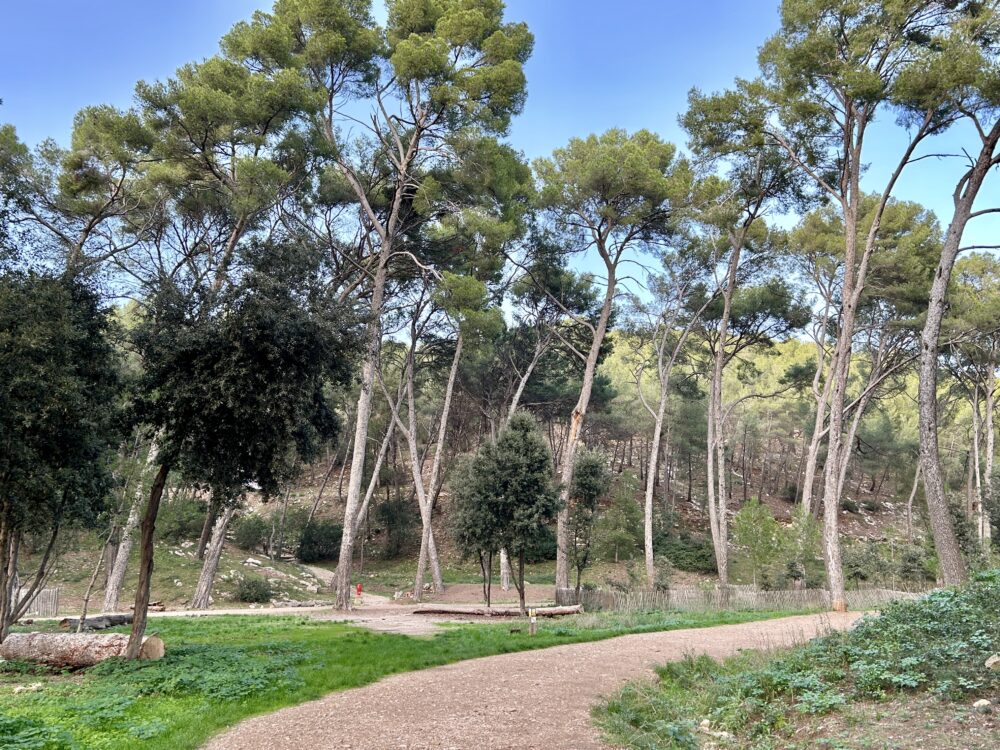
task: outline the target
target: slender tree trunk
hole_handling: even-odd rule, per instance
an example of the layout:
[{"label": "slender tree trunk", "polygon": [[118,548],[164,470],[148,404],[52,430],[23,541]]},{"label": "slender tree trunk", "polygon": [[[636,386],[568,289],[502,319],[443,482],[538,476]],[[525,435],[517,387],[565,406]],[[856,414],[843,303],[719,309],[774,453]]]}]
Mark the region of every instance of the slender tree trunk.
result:
[{"label": "slender tree trunk", "polygon": [[370,310],[371,318],[368,324],[366,347],[361,369],[360,391],[355,412],[356,418],[351,466],[345,509],[342,540],[334,584],[336,592],[336,606],[340,609],[349,609],[351,605],[351,578],[358,512],[360,504],[369,425],[373,404],[373,394],[375,378],[381,351],[381,321],[388,259],[392,249],[390,243],[383,240],[380,250],[379,262],[373,281]]},{"label": "slender tree trunk", "polygon": [[132,503],[125,523],[121,531],[119,544],[104,592],[103,611],[107,613],[116,612],[119,607],[119,601],[123,588],[135,533],[138,528],[145,500],[144,492],[145,486],[144,480],[147,472],[155,465],[158,457],[158,435],[152,439],[146,458],[144,470],[140,472]]},{"label": "slender tree trunk", "polygon": [[907,525],[907,541],[912,543],[913,539],[913,505],[916,495],[918,489],[921,472],[921,467],[918,460],[910,493],[908,497],[906,517]]},{"label": "slender tree trunk", "polygon": [[707,453],[706,460],[709,520],[720,584],[726,587],[729,583],[728,568],[728,497],[726,487],[726,472],[722,391],[723,372],[726,362],[726,345],[733,298],[735,292],[742,245],[746,234],[742,233],[732,242],[723,297],[723,310],[718,322],[712,374],[709,390],[707,425]]},{"label": "slender tree trunk", "polygon": [[[563,506],[557,515],[556,588],[568,589],[570,585],[569,567],[569,495],[572,485],[576,454],[593,387],[598,361],[612,310],[616,289],[616,267],[609,263],[605,298],[585,364],[579,398],[571,413],[564,452],[561,459],[560,496]],[[606,251],[602,250],[602,255],[606,256]]]},{"label": "slender tree trunk", "polygon": [[146,625],[154,560],[154,540],[155,524],[166,481],[171,467],[165,463],[160,465],[151,487],[148,501],[141,525],[139,574],[134,607],[133,623],[124,658],[135,660],[139,656]]},{"label": "slender tree trunk", "polygon": [[996,364],[993,358],[993,351],[991,350],[985,389],[985,428],[986,432],[985,461],[985,478],[980,521],[979,537],[984,546],[988,548],[992,539],[991,516],[994,500],[994,479],[993,475],[994,467],[995,439],[994,423],[996,382]]},{"label": "slender tree trunk", "polygon": [[940,333],[946,305],[947,291],[955,261],[960,250],[964,230],[972,212],[973,204],[986,177],[993,166],[994,152],[1000,139],[1000,122],[997,122],[983,140],[981,149],[973,166],[958,184],[954,194],[954,214],[947,231],[929,295],[928,310],[921,338],[921,347],[918,365],[919,383],[918,395],[920,450],[929,520],[944,583],[950,585],[962,583],[968,578],[968,571],[960,550],[950,515],[938,451],[937,376]]},{"label": "slender tree trunk", "polygon": [[82,632],[88,612],[90,600],[98,577],[101,569],[105,562],[106,556],[104,551],[116,531],[112,528],[107,537],[101,551],[84,595],[81,612],[77,625],[76,633]]},{"label": "slender tree trunk", "polygon": [[428,488],[424,489],[424,482],[420,465],[417,459],[415,400],[413,390],[414,366],[409,368],[407,391],[410,424],[407,433],[411,456],[411,466],[423,524],[420,554],[414,584],[414,601],[420,601],[427,560],[431,560],[435,589],[440,593],[444,588],[432,532],[433,508],[438,488],[453,394],[464,343],[460,330],[456,340],[456,347],[445,391]]},{"label": "slender tree trunk", "polygon": [[216,518],[218,511],[218,506],[214,496],[209,502],[206,512],[206,516],[200,536],[197,551],[197,559],[204,560],[205,550],[209,540]]},{"label": "slender tree trunk", "polygon": [[207,609],[210,605],[211,594],[224,547],[226,533],[236,509],[235,505],[229,503],[218,515],[211,533],[211,539],[206,554],[201,572],[191,604],[191,609]]},{"label": "slender tree trunk", "polygon": [[509,591],[511,580],[511,569],[510,560],[506,548],[500,549],[500,573],[501,591]]}]

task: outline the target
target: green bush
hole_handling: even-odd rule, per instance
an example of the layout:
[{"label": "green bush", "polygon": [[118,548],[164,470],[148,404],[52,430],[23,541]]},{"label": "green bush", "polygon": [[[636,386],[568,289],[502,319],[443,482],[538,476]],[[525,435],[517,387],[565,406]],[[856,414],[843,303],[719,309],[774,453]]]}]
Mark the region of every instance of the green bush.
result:
[{"label": "green bush", "polygon": [[853,701],[881,700],[892,694],[923,691],[967,703],[982,695],[993,696],[1000,687],[1000,672],[985,669],[986,658],[1000,650],[1000,569],[979,575],[965,587],[936,591],[920,600],[887,605],[880,616],[864,618],[853,630],[824,637],[776,656],[763,653],[747,653],[721,664],[704,657],[673,663],[658,669],[659,681],[655,686],[645,681],[631,684],[598,709],[597,720],[616,744],[631,748],[685,749],[698,747],[698,722],[709,716],[714,730],[732,732],[739,747],[780,747],[795,730],[794,714],[824,714]]},{"label": "green bush", "polygon": [[538,528],[538,532],[530,541],[526,549],[526,563],[538,563],[556,559],[557,547],[556,535],[552,526],[545,525]]},{"label": "green bush", "polygon": [[343,529],[341,525],[329,520],[314,520],[303,528],[299,539],[297,557],[302,563],[310,563],[322,561],[334,561],[338,559]]},{"label": "green bush", "polygon": [[173,498],[168,502],[163,503],[157,516],[156,531],[158,541],[163,541],[175,544],[182,541],[191,540],[196,540],[200,537],[208,508],[206,501],[185,495]]},{"label": "green bush", "polygon": [[857,515],[860,511],[860,506],[856,501],[850,498],[843,498],[840,502],[840,509]]},{"label": "green bush", "polygon": [[385,537],[382,553],[386,559],[394,559],[400,556],[415,538],[415,531],[418,520],[418,515],[415,504],[398,497],[388,498],[377,504],[373,515],[375,523],[380,531],[384,531]]},{"label": "green bush", "polygon": [[273,595],[272,587],[269,581],[263,577],[255,576],[244,576],[238,582],[235,596],[238,601],[246,603],[268,603],[271,599]]},{"label": "green bush", "polygon": [[680,535],[661,534],[654,537],[654,552],[656,556],[666,558],[674,569],[689,572],[713,574],[717,572],[717,565],[711,540],[706,537],[691,535],[683,531]]},{"label": "green bush", "polygon": [[241,549],[253,552],[263,548],[267,541],[270,533],[270,525],[264,518],[257,514],[249,514],[238,519],[233,529],[233,542]]}]

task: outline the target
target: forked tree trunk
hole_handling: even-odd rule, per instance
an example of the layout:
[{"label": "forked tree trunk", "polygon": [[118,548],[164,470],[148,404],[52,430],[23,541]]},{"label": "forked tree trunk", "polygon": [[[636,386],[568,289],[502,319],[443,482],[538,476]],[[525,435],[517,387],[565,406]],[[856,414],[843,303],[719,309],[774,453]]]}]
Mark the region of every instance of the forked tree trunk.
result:
[{"label": "forked tree trunk", "polygon": [[203,565],[191,604],[191,609],[206,609],[210,606],[211,594],[224,547],[226,533],[236,509],[235,505],[229,503],[218,516],[212,530],[210,542],[207,548]]},{"label": "forked tree trunk", "polygon": [[445,390],[429,481],[426,489],[417,450],[416,410],[413,380],[415,376],[411,350],[411,364],[407,373],[407,390],[409,426],[406,432],[411,458],[411,470],[419,504],[422,524],[421,548],[414,582],[413,601],[419,601],[422,594],[424,577],[428,560],[431,565],[435,591],[443,592],[443,580],[432,530],[433,511],[441,480],[441,470],[453,394],[464,343],[463,335],[459,330],[456,342],[456,347]]}]

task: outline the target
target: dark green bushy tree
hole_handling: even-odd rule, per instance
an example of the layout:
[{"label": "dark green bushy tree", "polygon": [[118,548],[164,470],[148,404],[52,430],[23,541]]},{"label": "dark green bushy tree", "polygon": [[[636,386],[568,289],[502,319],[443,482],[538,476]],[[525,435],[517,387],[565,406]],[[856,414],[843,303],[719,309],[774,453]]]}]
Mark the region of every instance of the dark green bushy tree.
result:
[{"label": "dark green bushy tree", "polygon": [[518,413],[513,415],[495,443],[484,445],[458,473],[452,483],[454,499],[454,536],[459,547],[468,554],[478,554],[483,565],[485,597],[489,598],[489,580],[492,555],[502,549],[506,549],[519,560],[515,578],[522,614],[525,610],[524,569],[527,551],[555,518],[561,503],[552,481],[552,461],[548,447],[534,420],[528,414]]},{"label": "dark green bushy tree", "polygon": [[570,561],[576,571],[576,594],[579,601],[582,571],[589,565],[592,546],[593,532],[601,499],[605,496],[610,488],[611,483],[605,457],[596,451],[584,450],[577,455],[573,478],[573,483],[569,496],[570,506],[569,519],[570,541]]},{"label": "dark green bushy tree", "polygon": [[[152,298],[147,315],[136,329],[134,340],[144,367],[136,407],[141,420],[158,430],[160,468],[154,481],[143,525],[139,591],[148,596],[148,580],[152,567],[152,533],[164,481],[171,468],[178,467],[189,480],[208,489],[219,499],[231,503],[250,485],[257,485],[265,496],[273,495],[290,475],[297,459],[310,459],[321,439],[334,437],[338,423],[325,395],[327,386],[346,383],[350,373],[351,324],[338,304],[330,301],[317,281],[318,255],[296,245],[267,246],[246,254],[242,277],[209,305],[204,299],[216,292],[196,284],[190,290],[165,280]],[[137,602],[132,641],[137,641],[144,628],[145,601]]]},{"label": "dark green bushy tree", "polygon": [[[95,293],[77,280],[31,274],[10,273],[0,276],[0,641],[45,578],[59,531],[67,526],[95,520],[110,487],[110,452],[118,437],[116,410],[121,385],[119,366],[110,337],[110,322]],[[18,552],[26,535],[38,535],[47,538],[41,562],[25,595],[15,599],[13,576],[17,570]]]}]

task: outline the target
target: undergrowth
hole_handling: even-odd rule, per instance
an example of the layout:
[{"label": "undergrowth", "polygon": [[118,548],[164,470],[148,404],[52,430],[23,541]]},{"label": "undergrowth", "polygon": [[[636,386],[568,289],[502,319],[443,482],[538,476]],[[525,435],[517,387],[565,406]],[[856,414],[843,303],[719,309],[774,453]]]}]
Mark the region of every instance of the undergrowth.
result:
[{"label": "undergrowth", "polygon": [[244,616],[155,619],[150,626],[167,643],[167,655],[159,661],[133,662],[114,660],[74,673],[47,671],[15,662],[0,663],[0,747],[21,750],[96,750],[141,747],[151,750],[180,750],[198,747],[212,734],[247,717],[319,697],[332,691],[363,685],[389,674],[435,666],[474,657],[597,639],[628,633],[740,622],[776,616],[782,613],[721,613],[699,614],[647,613],[627,615],[586,615],[540,624],[538,635],[531,637],[521,622],[509,622],[448,628],[431,637],[418,638],[371,632],[339,623],[281,616]]},{"label": "undergrowth", "polygon": [[816,639],[806,645],[776,654],[746,653],[720,664],[704,656],[659,667],[657,682],[634,682],[595,710],[596,721],[616,744],[639,750],[690,750],[706,739],[725,747],[752,747],[758,750],[780,747],[796,725],[796,715],[829,713],[855,701],[881,700],[914,691],[923,691],[950,700],[974,698],[1000,690],[1000,672],[987,670],[984,662],[1000,648],[1000,570],[981,574],[967,586],[934,592],[919,600],[889,605],[880,616],[864,618],[853,630]]}]

